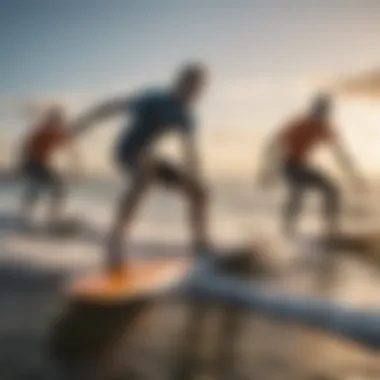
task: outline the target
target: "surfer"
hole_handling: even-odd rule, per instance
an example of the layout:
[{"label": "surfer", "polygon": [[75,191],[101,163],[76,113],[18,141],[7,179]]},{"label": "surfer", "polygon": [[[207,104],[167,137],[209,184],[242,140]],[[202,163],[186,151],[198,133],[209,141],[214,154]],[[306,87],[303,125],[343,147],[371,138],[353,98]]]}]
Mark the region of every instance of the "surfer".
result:
[{"label": "surfer", "polygon": [[[149,90],[130,97],[110,100],[96,106],[73,123],[74,134],[82,133],[90,126],[116,114],[123,114],[132,116],[130,124],[117,139],[114,154],[115,161],[123,176],[127,176],[130,180],[130,186],[125,190],[116,206],[116,213],[111,230],[107,254],[107,268],[112,271],[116,270],[122,266],[124,232],[128,230],[134,218],[137,209],[151,184],[156,182],[181,193],[190,201],[190,220],[194,250],[198,255],[206,252],[208,240],[206,232],[207,196],[205,185],[200,173],[198,149],[196,139],[196,126],[193,113],[192,106],[201,94],[206,82],[206,72],[204,66],[197,64],[191,64],[182,68],[176,77],[173,84],[167,88]],[[159,137],[171,131],[179,133],[183,140],[182,150],[184,157],[184,163],[183,167],[158,157],[154,152],[154,147]]]},{"label": "surfer", "polygon": [[[57,222],[62,212],[63,203],[66,196],[66,186],[64,181],[58,171],[54,169],[53,160],[54,155],[58,149],[69,146],[72,147],[70,135],[66,127],[65,115],[62,109],[58,107],[52,107],[44,116],[42,120],[27,136],[22,145],[21,154],[19,158],[19,172],[26,181],[25,191],[22,197],[21,206],[21,214],[27,225],[31,222],[32,213],[40,195],[45,191],[50,192],[51,200],[49,214],[49,221],[53,223]],[[78,156],[75,149],[71,149],[71,156],[75,165],[78,165]]]},{"label": "surfer", "polygon": [[363,188],[364,182],[359,175],[336,132],[331,125],[330,121],[332,101],[328,95],[323,94],[317,96],[312,102],[310,111],[305,115],[294,119],[284,126],[267,147],[266,154],[266,161],[270,163],[263,172],[261,180],[265,183],[271,181],[275,162],[285,178],[289,192],[289,196],[283,211],[284,230],[287,235],[293,236],[295,232],[295,225],[302,208],[302,203],[306,190],[315,189],[322,194],[324,201],[323,214],[327,229],[327,235],[331,236],[339,232],[339,219],[341,208],[341,196],[338,186],[328,175],[309,164],[308,159],[313,149],[320,143],[327,143],[331,147],[342,168],[356,188]]}]

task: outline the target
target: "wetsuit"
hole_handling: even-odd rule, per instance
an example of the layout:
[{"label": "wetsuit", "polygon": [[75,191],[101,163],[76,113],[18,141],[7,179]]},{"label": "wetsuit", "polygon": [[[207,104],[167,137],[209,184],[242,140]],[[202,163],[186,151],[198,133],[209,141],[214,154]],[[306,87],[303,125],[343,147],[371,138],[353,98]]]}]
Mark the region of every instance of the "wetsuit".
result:
[{"label": "wetsuit", "polygon": [[192,134],[194,131],[194,126],[189,108],[174,97],[170,91],[164,90],[152,90],[144,93],[130,101],[126,102],[126,111],[128,111],[132,118],[131,122],[118,138],[115,150],[115,155],[116,161],[119,167],[133,173],[143,169],[143,161],[149,161],[150,170],[153,170],[153,176],[159,180],[168,183],[173,183],[182,181],[184,174],[183,172],[170,163],[151,156],[151,148],[157,140],[163,135],[171,131],[178,132],[184,134]]},{"label": "wetsuit", "polygon": [[64,130],[58,127],[47,125],[43,125],[29,135],[23,148],[23,153],[21,169],[23,175],[27,182],[27,185],[25,197],[27,202],[33,202],[41,189],[50,191],[54,198],[59,198],[63,196],[63,182],[60,176],[50,165],[52,156],[55,151],[68,140],[68,136]]},{"label": "wetsuit", "polygon": [[289,188],[289,199],[284,210],[284,214],[285,219],[290,226],[301,210],[303,197],[306,189],[315,189],[321,192],[324,197],[324,213],[326,218],[333,224],[339,212],[339,196],[338,189],[328,176],[309,165],[307,162],[309,155],[318,144],[325,142],[334,142],[336,138],[331,127],[326,123],[316,121],[310,118],[300,118],[287,125],[280,134],[280,140],[283,153],[283,165],[282,169]]}]

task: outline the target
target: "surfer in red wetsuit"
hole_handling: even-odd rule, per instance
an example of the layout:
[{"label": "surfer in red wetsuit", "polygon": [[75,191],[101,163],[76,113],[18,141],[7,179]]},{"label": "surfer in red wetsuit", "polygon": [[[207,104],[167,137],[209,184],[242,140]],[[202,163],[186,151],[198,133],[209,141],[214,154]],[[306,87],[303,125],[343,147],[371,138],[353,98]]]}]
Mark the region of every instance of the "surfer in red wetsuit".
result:
[{"label": "surfer in red wetsuit", "polygon": [[[326,95],[319,95],[314,100],[310,110],[307,114],[297,118],[286,124],[275,137],[268,149],[270,156],[278,155],[278,163],[289,188],[289,197],[284,210],[284,221],[285,233],[294,235],[294,225],[301,211],[303,198],[306,190],[315,189],[322,194],[324,201],[324,217],[329,234],[335,234],[338,230],[338,218],[341,208],[341,198],[339,189],[333,180],[329,178],[327,174],[311,166],[308,161],[311,152],[318,144],[327,144],[332,148],[342,167],[351,179],[355,186],[363,187],[363,182],[354,167],[339,138],[330,123],[330,116],[332,103],[330,97]],[[268,170],[263,176],[268,178]]]},{"label": "surfer in red wetsuit", "polygon": [[[61,176],[53,167],[52,162],[55,154],[59,149],[71,146],[71,137],[65,125],[66,123],[63,111],[59,107],[54,107],[48,111],[41,121],[27,136],[22,147],[20,169],[21,174],[26,181],[26,185],[25,192],[22,199],[22,206],[21,213],[27,222],[30,218],[36,202],[43,191],[47,191],[51,194],[50,220],[55,222],[60,215],[62,206],[66,193],[66,187],[64,181]],[[77,156],[75,153],[75,162],[77,165]]]}]

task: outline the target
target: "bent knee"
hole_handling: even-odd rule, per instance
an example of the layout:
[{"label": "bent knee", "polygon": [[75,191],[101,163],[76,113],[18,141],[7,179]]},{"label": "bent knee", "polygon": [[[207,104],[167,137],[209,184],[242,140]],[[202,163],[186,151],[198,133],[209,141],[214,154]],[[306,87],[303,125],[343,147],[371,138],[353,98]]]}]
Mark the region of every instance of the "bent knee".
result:
[{"label": "bent knee", "polygon": [[190,186],[189,191],[190,195],[193,200],[199,203],[205,203],[209,200],[208,199],[209,192],[205,185],[197,183],[194,183]]},{"label": "bent knee", "polygon": [[338,188],[335,184],[330,183],[326,185],[325,185],[323,189],[323,191],[326,197],[330,199],[338,200],[340,196],[340,192]]},{"label": "bent knee", "polygon": [[55,183],[51,185],[51,192],[54,198],[61,198],[65,196],[66,192],[66,187],[63,183],[59,181],[60,182],[55,182]]}]

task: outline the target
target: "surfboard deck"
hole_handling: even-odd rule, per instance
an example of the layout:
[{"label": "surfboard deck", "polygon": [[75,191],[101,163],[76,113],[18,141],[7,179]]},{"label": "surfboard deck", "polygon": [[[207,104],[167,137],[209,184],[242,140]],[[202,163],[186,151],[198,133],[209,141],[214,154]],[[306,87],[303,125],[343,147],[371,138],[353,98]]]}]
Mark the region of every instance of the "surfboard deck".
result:
[{"label": "surfboard deck", "polygon": [[193,261],[187,258],[179,258],[177,259],[135,260],[130,263],[119,271],[111,274],[103,271],[100,271],[81,275],[69,281],[64,287],[63,295],[69,300],[76,302],[97,303],[107,305],[123,302],[132,302],[137,298],[142,297],[148,297],[160,291],[174,286],[184,280],[189,273],[192,267]]},{"label": "surfboard deck", "polygon": [[66,306],[53,325],[49,339],[50,350],[54,357],[65,362],[82,361],[87,358],[92,360],[108,350],[117,339],[129,330],[133,328],[134,324],[154,303],[157,292],[167,289],[182,282],[190,272],[192,268],[192,261],[188,259],[179,259],[171,259],[134,261],[117,273],[110,275],[102,271],[84,274],[69,280],[63,287],[63,296]]},{"label": "surfboard deck", "polygon": [[[62,295],[67,307],[59,317],[51,330],[50,341],[50,348],[55,357],[66,361],[80,360],[86,357],[93,357],[112,345],[113,340],[129,329],[133,329],[134,323],[149,309],[156,303],[158,294],[182,284],[191,274],[195,264],[194,260],[188,257],[181,258],[137,260],[133,260],[119,272],[111,275],[101,271],[82,274],[69,280],[63,287]],[[217,259],[215,270],[226,275],[244,277],[252,273],[250,268],[252,256],[252,252],[248,249],[226,249]]]}]

